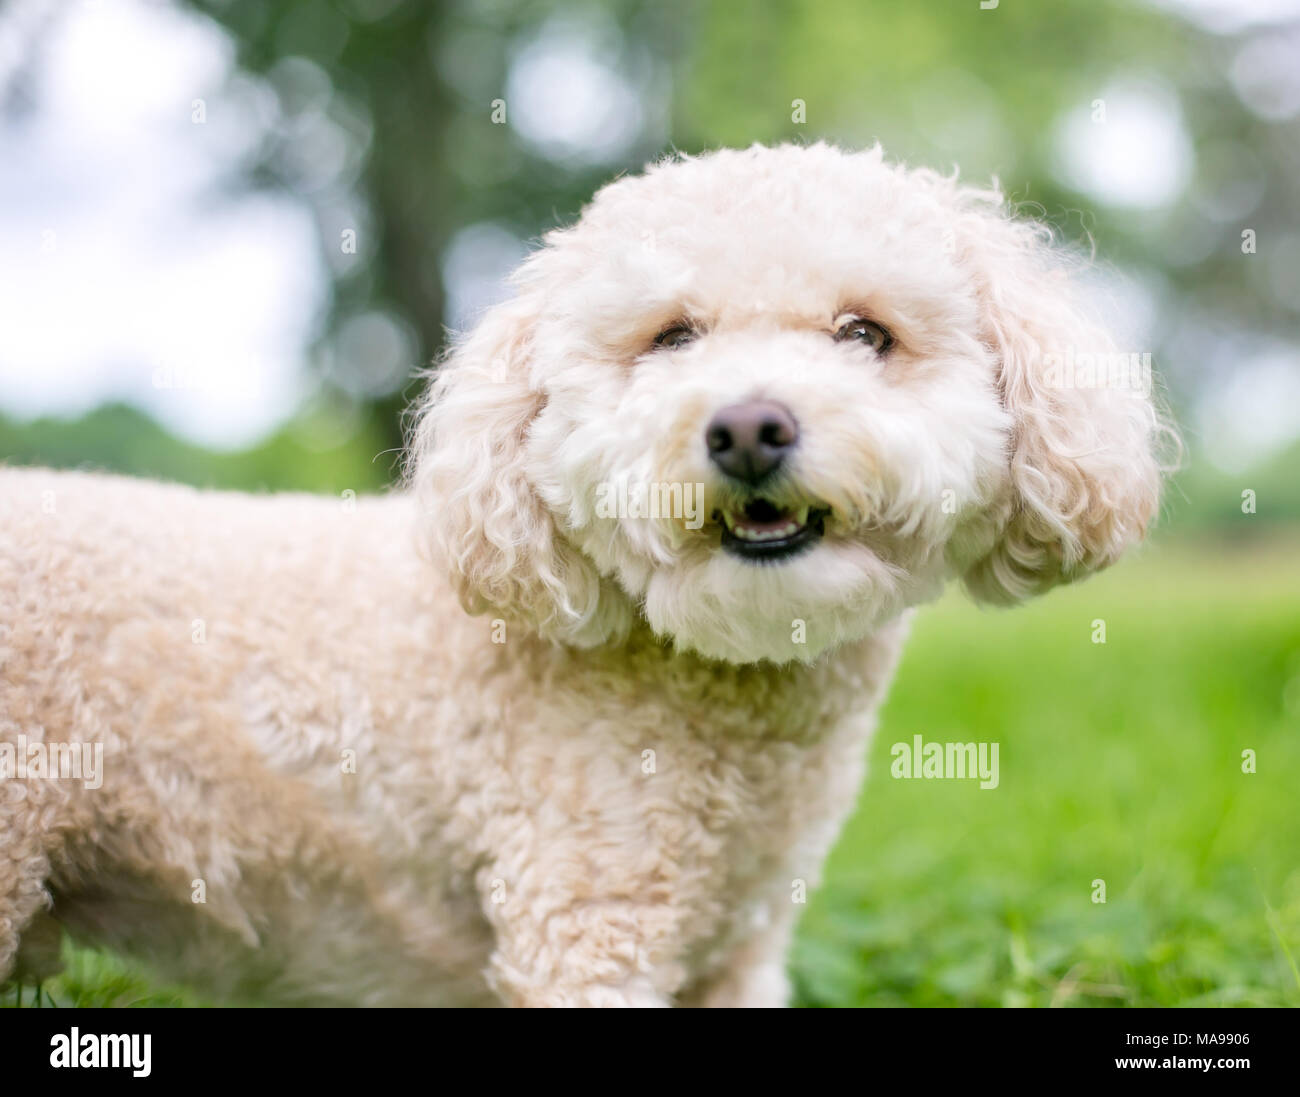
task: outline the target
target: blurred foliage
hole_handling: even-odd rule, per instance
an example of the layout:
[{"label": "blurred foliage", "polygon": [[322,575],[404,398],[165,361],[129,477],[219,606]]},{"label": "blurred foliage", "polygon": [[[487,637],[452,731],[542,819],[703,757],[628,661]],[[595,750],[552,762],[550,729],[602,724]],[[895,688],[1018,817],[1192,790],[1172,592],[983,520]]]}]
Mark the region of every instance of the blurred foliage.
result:
[{"label": "blurred foliage", "polygon": [[77,420],[42,419],[19,423],[0,417],[0,450],[8,463],[112,471],[205,487],[257,491],[307,491],[336,494],[348,489],[358,492],[379,490],[394,481],[397,453],[385,450],[386,432],[377,410],[367,411],[361,424],[348,424],[346,443],[320,443],[318,435],[336,436],[335,428],[323,433],[321,423],[304,414],[254,448],[234,453],[217,453],[174,438],[137,409],[120,404],[103,406]]},{"label": "blurred foliage", "polygon": [[[996,176],[1012,198],[1135,279],[1149,299],[1151,348],[1177,411],[1248,358],[1282,346],[1296,359],[1300,237],[1300,112],[1248,107],[1240,87],[1251,49],[1300,38],[1300,15],[1287,24],[1213,34],[1188,18],[1173,0],[1058,0],[1050,5],[1003,2],[987,11],[975,0],[902,5],[884,0],[427,0],[174,0],[228,35],[238,62],[224,107],[261,135],[253,153],[231,169],[228,188],[280,190],[312,211],[333,292],[310,363],[339,403],[349,402],[360,454],[399,447],[410,374],[444,349],[448,299],[443,270],[449,246],[464,229],[489,227],[520,245],[573,218],[600,184],[670,150],[824,138],[855,147],[880,139],[892,156],[983,181]],[[1190,143],[1191,177],[1173,202],[1153,208],[1110,207],[1066,182],[1059,137],[1063,118],[1107,109],[1121,123],[1124,87],[1166,98]],[[567,115],[581,96],[606,97],[600,130],[570,144],[544,140],[525,122],[530,114]],[[348,323],[375,313],[391,318],[409,340],[407,381],[366,354],[376,331]],[[87,434],[80,457],[113,467],[114,448],[138,452],[139,439],[105,444]],[[77,9],[50,8],[15,79],[31,71],[45,34]],[[522,61],[550,48],[554,64],[532,85],[519,84]],[[607,83],[568,79],[573,67],[604,71]],[[317,482],[309,464],[282,477],[291,483]],[[1242,254],[1241,232],[1257,233],[1258,254]],[[496,102],[504,100],[508,124],[493,124]]]},{"label": "blurred foliage", "polygon": [[[410,322],[419,339],[414,364],[429,362],[443,347],[444,291],[440,260],[455,229],[482,221],[492,221],[525,240],[569,217],[609,175],[608,166],[557,162],[526,146],[509,126],[491,124],[491,101],[503,95],[512,51],[562,5],[527,3],[459,4],[405,0],[303,0],[278,6],[258,0],[187,0],[191,6],[218,21],[235,39],[242,68],[270,80],[284,115],[266,141],[252,177],[264,185],[285,187],[310,204],[318,222],[324,258],[335,276],[335,299],[325,343],[348,316],[375,307],[393,310]],[[325,114],[359,146],[362,165],[355,181],[345,177],[332,185],[304,192],[297,177],[303,156],[295,141],[303,119],[321,109],[318,81],[330,89]],[[619,24],[643,43],[659,34],[658,4],[628,3],[610,7]],[[403,393],[390,391],[377,399],[391,444],[399,444]],[[362,237],[356,254],[342,252],[339,234],[352,228]],[[332,378],[346,389],[366,392],[366,381],[343,373]],[[631,153],[637,165],[659,150],[649,138]],[[365,363],[343,363],[342,369],[365,369]]]},{"label": "blurred foliage", "polygon": [[[672,148],[692,152],[720,145],[826,138],[854,146],[881,140],[893,156],[986,180],[997,175],[1012,198],[1058,225],[1066,239],[1094,243],[1103,259],[1136,273],[1157,301],[1156,363],[1167,370],[1176,404],[1244,349],[1295,336],[1300,293],[1280,272],[1278,252],[1298,247],[1295,228],[1300,205],[1300,117],[1264,120],[1244,105],[1227,75],[1248,33],[1213,35],[1172,12],[1133,0],[1061,0],[1050,5],[1006,3],[985,11],[973,0],[920,4],[854,0],[666,0],[503,0],[426,3],[409,0],[303,0],[288,6],[256,0],[186,0],[233,35],[241,64],[276,87],[284,118],[264,145],[254,178],[292,190],[315,207],[337,293],[325,342],[347,316],[371,306],[395,309],[418,331],[421,362],[443,347],[444,294],[439,260],[456,229],[492,223],[525,240],[573,217],[600,183]],[[1087,111],[1117,83],[1138,80],[1175,94],[1197,164],[1192,182],[1173,205],[1155,210],[1106,208],[1060,181],[1056,123],[1070,111]],[[638,96],[641,118],[635,137],[608,156],[558,152],[491,120],[493,100],[508,97],[512,63],[550,32],[590,43],[598,61],[616,71]],[[303,161],[301,115],[320,108],[316,75],[331,89],[325,109],[359,146],[357,177],[337,181],[356,201],[344,204],[333,187],[303,193],[294,168]],[[339,255],[340,211],[360,202],[372,244],[351,257]],[[402,396],[390,393],[379,400],[394,442]],[[1242,256],[1241,229],[1257,232],[1260,254]],[[805,122],[794,122],[794,100],[805,103]]]},{"label": "blurred foliage", "polygon": [[[1167,529],[1214,530],[1225,536],[1241,536],[1279,526],[1291,527],[1300,517],[1300,443],[1296,443],[1241,473],[1228,473],[1201,461],[1193,464],[1174,477],[1167,490],[1162,523]],[[1253,494],[1250,504],[1243,496],[1246,491]],[[1242,510],[1247,505],[1253,505],[1253,514]]]}]

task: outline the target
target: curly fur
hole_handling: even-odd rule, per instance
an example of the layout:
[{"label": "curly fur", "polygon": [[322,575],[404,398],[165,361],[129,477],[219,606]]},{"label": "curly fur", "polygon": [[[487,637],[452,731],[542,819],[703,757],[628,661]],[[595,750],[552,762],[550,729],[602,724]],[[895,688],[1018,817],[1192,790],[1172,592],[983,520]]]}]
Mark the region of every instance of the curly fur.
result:
[{"label": "curly fur", "polygon": [[[32,943],[51,916],[78,936],[135,953],[225,999],[297,1002],[562,1005],[781,1004],[795,883],[811,885],[860,785],[867,738],[914,608],[957,579],[983,601],[1012,603],[1107,566],[1143,535],[1158,506],[1160,420],[1144,393],[1054,384],[1044,359],[1069,347],[1104,354],[1112,344],[1085,306],[1076,268],[1040,226],[1014,218],[997,192],[964,188],[955,179],[820,145],[727,151],[664,162],[603,188],[573,227],[551,233],[517,272],[515,297],[490,311],[437,369],[415,414],[406,490],[369,500],[237,496],[72,472],[0,471],[0,741],[103,743],[103,787],[38,777],[0,780],[0,976],[41,966]],[[825,537],[801,557],[760,566],[720,551],[717,521],[600,516],[599,485],[702,484],[705,517],[738,498],[707,460],[703,429],[719,407],[756,396],[785,403],[801,426],[799,446],[766,496],[828,509]],[[898,337],[887,357],[829,337],[842,312],[871,315]],[[702,335],[678,350],[653,347],[655,332],[686,318]]]}]

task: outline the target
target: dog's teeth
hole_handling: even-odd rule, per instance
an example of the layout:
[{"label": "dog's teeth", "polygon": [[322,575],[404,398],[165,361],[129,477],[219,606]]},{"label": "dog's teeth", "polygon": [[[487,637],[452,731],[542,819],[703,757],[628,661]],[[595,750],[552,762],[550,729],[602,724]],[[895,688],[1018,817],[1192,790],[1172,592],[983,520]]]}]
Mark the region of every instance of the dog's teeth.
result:
[{"label": "dog's teeth", "polygon": [[764,530],[758,530],[742,525],[737,525],[732,531],[736,537],[750,541],[769,541],[783,539],[797,533],[802,527],[800,523],[790,522],[776,529]]},{"label": "dog's teeth", "polygon": [[[746,512],[724,508],[715,511],[714,515],[731,537],[751,544],[785,541],[803,534],[809,529],[809,520],[817,509],[811,503],[789,509],[772,506],[776,512],[778,525],[750,518]],[[825,512],[816,511],[817,517],[816,533],[820,535],[823,531],[822,521]]]}]

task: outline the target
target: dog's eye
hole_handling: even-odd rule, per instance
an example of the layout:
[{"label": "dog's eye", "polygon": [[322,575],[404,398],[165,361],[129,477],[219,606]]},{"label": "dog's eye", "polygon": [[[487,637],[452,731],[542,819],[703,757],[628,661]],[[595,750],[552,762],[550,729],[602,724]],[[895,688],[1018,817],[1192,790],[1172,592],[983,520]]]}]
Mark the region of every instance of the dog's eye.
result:
[{"label": "dog's eye", "polygon": [[697,337],[697,333],[689,327],[683,324],[674,324],[659,333],[654,340],[656,346],[674,349],[685,345],[691,342]]},{"label": "dog's eye", "polygon": [[867,344],[878,354],[883,354],[893,346],[894,339],[891,333],[881,325],[863,318],[853,317],[839,327],[834,336],[837,341],[855,340]]}]

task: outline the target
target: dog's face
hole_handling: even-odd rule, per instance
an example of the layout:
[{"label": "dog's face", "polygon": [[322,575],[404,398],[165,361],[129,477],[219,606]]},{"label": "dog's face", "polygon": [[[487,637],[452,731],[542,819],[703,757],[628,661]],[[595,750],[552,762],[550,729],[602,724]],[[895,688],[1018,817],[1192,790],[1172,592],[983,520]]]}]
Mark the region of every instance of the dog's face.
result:
[{"label": "dog's face", "polygon": [[963,190],[948,179],[887,165],[878,154],[785,146],[670,162],[602,189],[575,228],[551,234],[520,271],[518,297],[490,313],[441,370],[421,419],[412,468],[435,544],[469,606],[523,619],[574,643],[603,643],[622,634],[638,613],[681,648],[733,662],[809,660],[836,644],[863,636],[960,575],[980,597],[1009,602],[1104,565],[1141,534],[1157,503],[1158,473],[1150,450],[1156,422],[1145,392],[1063,369],[1080,355],[1108,354],[1109,342],[1081,313],[1070,284],[1036,227],[1008,220],[995,196]]}]

